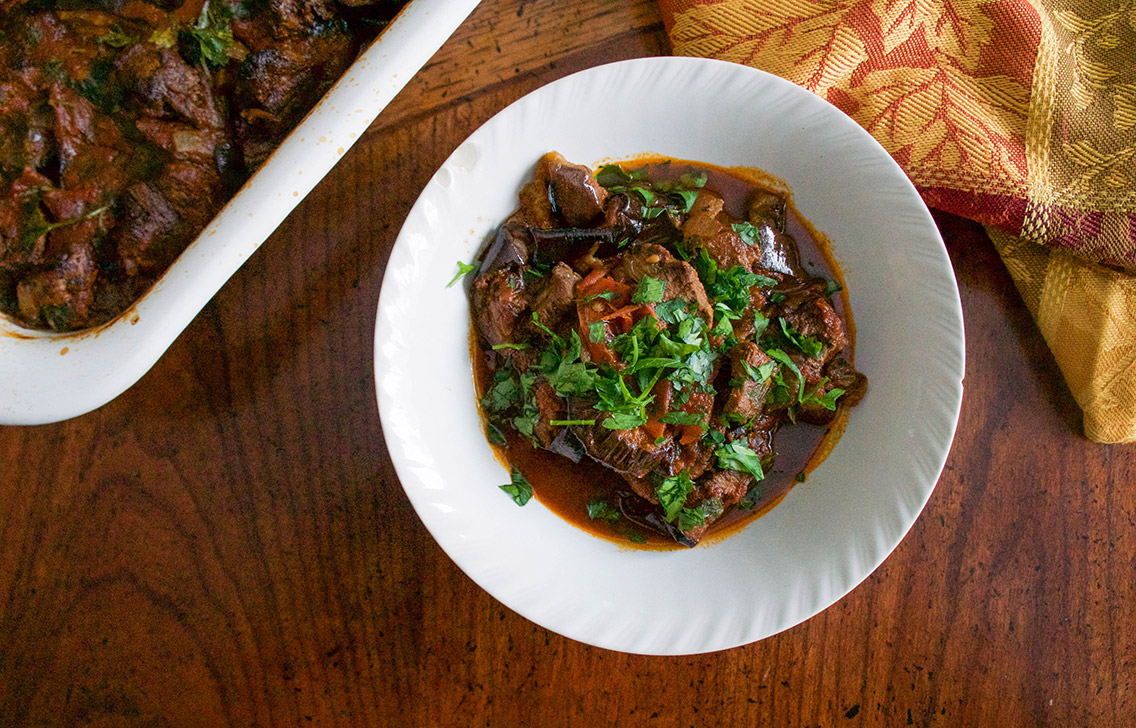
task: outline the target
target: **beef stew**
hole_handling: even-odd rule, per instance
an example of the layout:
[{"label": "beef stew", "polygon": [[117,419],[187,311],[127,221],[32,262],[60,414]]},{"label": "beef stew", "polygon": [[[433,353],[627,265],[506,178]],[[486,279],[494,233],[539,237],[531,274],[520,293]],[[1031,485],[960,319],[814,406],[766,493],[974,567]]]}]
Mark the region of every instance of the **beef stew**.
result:
[{"label": "beef stew", "polygon": [[90,327],[112,319],[146,291],[337,78],[360,50],[406,3],[399,0],[3,0],[0,21],[0,311],[28,327],[66,331]]},{"label": "beef stew", "polygon": [[565,518],[605,537],[640,543],[690,546],[772,506],[833,444],[848,410],[864,397],[867,379],[852,366],[852,341],[832,268],[789,203],[785,193],[717,167],[655,158],[590,170],[551,152],[538,162],[533,179],[519,191],[520,207],[503,223],[480,257],[470,292],[476,381],[489,438],[513,470],[513,482],[504,488],[522,505],[533,489],[540,500]]}]

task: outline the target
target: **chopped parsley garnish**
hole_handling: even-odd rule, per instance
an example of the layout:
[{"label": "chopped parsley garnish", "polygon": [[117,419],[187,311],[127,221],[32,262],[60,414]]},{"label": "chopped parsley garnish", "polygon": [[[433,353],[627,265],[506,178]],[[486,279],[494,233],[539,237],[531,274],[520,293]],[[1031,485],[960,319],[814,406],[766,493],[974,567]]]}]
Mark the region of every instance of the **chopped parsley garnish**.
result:
[{"label": "chopped parsley garnish", "polygon": [[826,287],[825,294],[829,297],[843,290],[843,287],[836,280],[828,279],[826,282]]},{"label": "chopped parsley garnish", "polygon": [[760,383],[764,382],[771,377],[774,371],[778,366],[776,362],[772,361],[762,364],[755,368],[747,362],[742,361],[743,367],[750,379]]},{"label": "chopped parsley garnish", "polygon": [[740,237],[746,245],[753,246],[759,242],[760,229],[751,223],[746,222],[732,224],[731,227]]},{"label": "chopped parsley garnish", "polygon": [[458,260],[457,264],[459,271],[447,285],[447,288],[451,287],[466,275],[476,270],[478,266],[475,264],[468,264]]},{"label": "chopped parsley garnish", "polygon": [[665,424],[688,425],[701,425],[705,430],[706,426],[705,421],[706,417],[704,413],[697,413],[679,412],[675,411],[666,413],[659,418],[659,422]]},{"label": "chopped parsley garnish", "polygon": [[637,304],[652,303],[658,303],[662,301],[663,296],[665,289],[665,282],[649,276],[645,276],[639,281],[637,289],[632,296],[632,302]]},{"label": "chopped parsley garnish", "polygon": [[574,420],[550,420],[548,424],[555,426],[592,426],[596,423],[595,419],[576,419]]},{"label": "chopped parsley garnish", "polygon": [[718,467],[750,473],[756,480],[761,480],[765,477],[760,458],[749,446],[739,441],[733,441],[725,444],[715,450]]},{"label": "chopped parsley garnish", "polygon": [[53,222],[47,222],[40,209],[37,200],[29,222],[20,236],[20,244],[24,252],[30,253],[39,239],[54,230],[76,224],[99,217],[109,209],[104,206],[80,216]]},{"label": "chopped parsley garnish", "polygon": [[126,34],[119,25],[115,24],[108,32],[98,38],[99,42],[112,48],[120,49],[138,42],[139,38]]},{"label": "chopped parsley garnish", "polygon": [[685,532],[697,527],[705,525],[706,520],[703,508],[700,506],[696,508],[682,508],[677,517],[677,523],[679,530]]},{"label": "chopped parsley garnish", "polygon": [[755,311],[754,316],[755,331],[754,334],[754,340],[760,340],[769,325],[769,319],[759,311]]},{"label": "chopped parsley garnish", "polygon": [[[797,379],[797,397],[798,401],[803,401],[804,391],[804,379],[799,368],[783,350],[773,348],[765,350],[766,354],[789,370],[794,373]],[[782,381],[779,386],[788,388]]]},{"label": "chopped parsley garnish", "polygon": [[824,347],[822,343],[815,338],[810,336],[803,336],[793,328],[791,324],[784,318],[778,318],[781,330],[786,338],[806,355],[811,358],[817,358],[821,356]]},{"label": "chopped parsley garnish", "polygon": [[617,522],[620,518],[620,511],[605,500],[599,499],[592,501],[587,504],[587,512],[590,519],[597,520],[601,520],[609,522]]},{"label": "chopped parsley garnish", "polygon": [[677,475],[663,479],[655,489],[655,493],[664,512],[664,516],[668,522],[674,522],[682,510],[687,499],[694,487],[686,469]]},{"label": "chopped parsley garnish", "polygon": [[530,345],[526,343],[502,343],[491,347],[494,351],[506,349],[521,350],[526,350],[530,348]]},{"label": "chopped parsley garnish", "polygon": [[670,300],[659,303],[655,307],[655,313],[660,319],[669,324],[677,324],[684,318],[689,315],[689,310],[690,306],[689,302],[681,298],[675,298]]},{"label": "chopped parsley garnish", "polygon": [[589,340],[593,343],[600,343],[606,341],[606,336],[607,326],[605,322],[601,321],[596,321],[589,324]]},{"label": "chopped parsley garnish", "polygon": [[213,68],[220,68],[228,64],[230,50],[236,45],[231,26],[232,14],[229,8],[223,3],[206,0],[195,24],[183,33],[195,43],[201,59]]},{"label": "chopped parsley garnish", "polygon": [[600,167],[595,176],[598,183],[602,186],[609,189],[616,187],[626,186],[633,182],[644,178],[646,174],[646,170],[642,168],[634,169],[629,171],[616,164],[607,164]]},{"label": "chopped parsley garnish", "polygon": [[523,506],[527,504],[532,497],[533,493],[532,486],[523,475],[516,467],[511,467],[511,481],[508,485],[497,486],[503,491],[509,495],[518,506]]}]

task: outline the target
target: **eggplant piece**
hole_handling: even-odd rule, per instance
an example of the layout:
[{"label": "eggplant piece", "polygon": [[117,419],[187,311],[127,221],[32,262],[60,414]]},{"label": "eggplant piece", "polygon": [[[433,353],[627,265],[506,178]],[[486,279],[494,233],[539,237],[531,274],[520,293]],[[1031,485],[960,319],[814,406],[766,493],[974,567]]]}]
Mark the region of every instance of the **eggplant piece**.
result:
[{"label": "eggplant piece", "polygon": [[528,233],[533,241],[532,260],[537,266],[551,266],[558,262],[574,260],[586,253],[594,245],[599,245],[598,255],[606,256],[614,252],[614,236],[612,230],[581,228],[558,228],[552,229],[528,228]]},{"label": "eggplant piece", "polygon": [[768,222],[777,232],[784,233],[786,222],[786,203],[784,198],[775,193],[763,190],[758,190],[749,202],[748,213],[751,224],[760,225],[762,221]]},{"label": "eggplant piece", "polygon": [[687,547],[695,547],[697,543],[674,525],[664,519],[655,507],[636,496],[629,493],[620,492],[617,496],[619,508],[623,516],[633,523],[656,533],[670,537],[676,542]]},{"label": "eggplant piece", "polygon": [[586,453],[583,445],[570,429],[565,426],[546,448],[549,451],[567,458],[574,463],[579,463]]},{"label": "eggplant piece", "polygon": [[524,265],[528,263],[529,249],[532,239],[529,228],[518,223],[505,223],[499,227],[495,240],[488,250],[482,262],[479,274],[485,274],[512,265]]}]

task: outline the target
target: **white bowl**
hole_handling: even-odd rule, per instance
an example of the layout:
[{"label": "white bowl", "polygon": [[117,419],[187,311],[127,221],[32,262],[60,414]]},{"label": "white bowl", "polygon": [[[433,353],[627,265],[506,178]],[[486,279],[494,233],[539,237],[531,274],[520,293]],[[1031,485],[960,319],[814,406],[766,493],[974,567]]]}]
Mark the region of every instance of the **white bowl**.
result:
[{"label": "white bowl", "polygon": [[215,293],[327,173],[385,107],[473,10],[479,0],[413,0],[344,75],[147,293],[117,319],[95,329],[63,334],[29,330],[0,314],[0,424],[42,424],[77,416],[103,405],[130,387],[151,367]]},{"label": "white bowl", "polygon": [[[911,527],[939,477],[952,440],[961,401],[964,355],[961,307],[949,259],[929,212],[901,169],[864,130],[822,99],[781,79],[740,65],[690,58],[656,58],[628,61],[591,69],[557,81],[521,99],[485,124],[454,152],[426,187],[402,229],[385,272],[376,329],[376,381],[384,435],[400,480],[424,524],[459,567],[502,603],[542,626],[582,642],[632,653],[681,654],[718,650],[755,641],[795,625],[834,603],[875,569]],[[857,329],[856,366],[868,376],[869,390],[830,457],[774,509],[731,537],[686,551],[636,551],[590,535],[557,517],[535,499],[520,509],[496,487],[509,477],[486,443],[478,417],[469,356],[469,308],[464,290],[446,287],[459,259],[467,262],[516,204],[516,194],[540,156],[551,149],[587,164],[651,153],[727,166],[756,166],[791,183],[798,210],[830,238],[847,283]]]}]

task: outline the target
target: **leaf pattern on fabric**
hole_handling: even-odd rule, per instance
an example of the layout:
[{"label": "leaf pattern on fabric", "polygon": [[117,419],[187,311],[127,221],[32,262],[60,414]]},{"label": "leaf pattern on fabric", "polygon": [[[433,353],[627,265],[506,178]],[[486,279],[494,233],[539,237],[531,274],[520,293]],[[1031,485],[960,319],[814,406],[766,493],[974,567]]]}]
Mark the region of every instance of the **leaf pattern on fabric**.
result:
[{"label": "leaf pattern on fabric", "polygon": [[[672,33],[676,49],[686,55],[706,56],[756,66],[781,76],[823,96],[830,88],[845,85],[857,67],[868,58],[866,47],[858,32],[848,21],[849,11],[864,5],[863,1],[822,2],[814,0],[722,0],[709,4],[696,6],[688,12],[676,17]],[[722,18],[728,19],[728,32],[722,32]]]},{"label": "leaf pattern on fabric", "polygon": [[1023,161],[1012,152],[1025,132],[1028,91],[1006,76],[973,78],[948,65],[936,68],[873,72],[867,75],[853,95],[860,106],[854,116],[892,154],[905,156],[909,166],[932,166],[964,173],[995,174],[1023,185],[1027,171]]},{"label": "leaf pattern on fabric", "polygon": [[990,42],[993,21],[978,8],[984,5],[994,4],[999,0],[876,0],[873,9],[880,19],[885,55],[920,33],[930,50],[941,52],[969,71],[977,69],[981,48]]},{"label": "leaf pattern on fabric", "polygon": [[1092,0],[658,0],[676,53],[727,59],[776,73],[827,98],[867,128],[892,154],[932,205],[1002,228],[989,231],[1083,410],[1086,436],[1102,442],[1136,442],[1136,277],[1088,261],[1136,272],[1136,0],[1103,3]]}]

